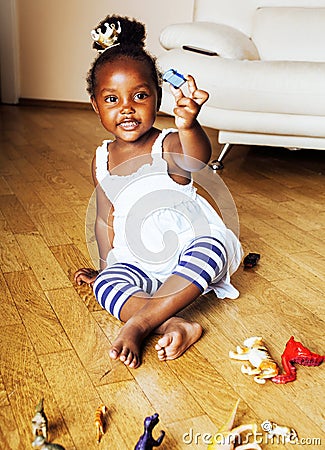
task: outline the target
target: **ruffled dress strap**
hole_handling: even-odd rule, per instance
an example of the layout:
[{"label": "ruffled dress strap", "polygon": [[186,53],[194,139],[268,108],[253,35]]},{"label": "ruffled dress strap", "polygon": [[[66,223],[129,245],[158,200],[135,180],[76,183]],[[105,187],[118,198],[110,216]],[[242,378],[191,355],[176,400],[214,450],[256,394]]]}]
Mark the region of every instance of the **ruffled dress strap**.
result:
[{"label": "ruffled dress strap", "polygon": [[100,182],[107,176],[108,172],[108,154],[109,156],[108,145],[113,141],[111,140],[104,140],[101,146],[97,147],[96,152],[96,177],[98,181],[99,182]]},{"label": "ruffled dress strap", "polygon": [[166,136],[171,133],[179,131],[177,129],[173,128],[169,128],[167,129],[163,129],[160,134],[159,134],[152,147],[152,149],[151,153],[152,157],[157,156],[162,157],[163,151],[163,142]]}]

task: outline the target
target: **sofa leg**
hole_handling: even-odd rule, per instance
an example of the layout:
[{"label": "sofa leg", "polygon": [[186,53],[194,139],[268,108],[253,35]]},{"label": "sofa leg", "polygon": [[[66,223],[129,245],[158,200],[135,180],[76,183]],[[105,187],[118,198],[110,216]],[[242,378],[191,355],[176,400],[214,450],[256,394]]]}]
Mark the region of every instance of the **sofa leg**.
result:
[{"label": "sofa leg", "polygon": [[210,162],[209,161],[209,166],[214,170],[220,170],[224,168],[222,161],[228,152],[229,152],[233,145],[229,143],[226,143],[223,147],[220,154],[218,158]]}]

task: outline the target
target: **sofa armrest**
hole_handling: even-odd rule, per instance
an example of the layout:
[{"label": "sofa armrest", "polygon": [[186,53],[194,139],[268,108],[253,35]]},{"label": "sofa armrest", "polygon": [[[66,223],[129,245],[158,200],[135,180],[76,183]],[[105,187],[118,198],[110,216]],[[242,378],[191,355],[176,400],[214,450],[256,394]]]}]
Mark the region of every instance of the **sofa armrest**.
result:
[{"label": "sofa armrest", "polygon": [[163,29],[160,35],[160,42],[163,47],[168,50],[175,48],[182,48],[183,45],[200,48],[212,52],[217,53],[220,57],[233,59],[248,60],[255,60],[260,58],[256,47],[252,40],[247,35],[236,29],[227,25],[210,22],[193,22],[191,23],[172,24]]}]

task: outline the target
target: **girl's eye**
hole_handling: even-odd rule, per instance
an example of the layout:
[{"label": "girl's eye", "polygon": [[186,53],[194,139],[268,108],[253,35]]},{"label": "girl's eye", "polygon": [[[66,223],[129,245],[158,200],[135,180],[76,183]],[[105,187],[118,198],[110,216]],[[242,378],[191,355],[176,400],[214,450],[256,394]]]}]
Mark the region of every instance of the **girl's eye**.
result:
[{"label": "girl's eye", "polygon": [[136,94],[135,97],[136,100],[145,100],[149,95],[147,93],[143,92],[140,92]]},{"label": "girl's eye", "polygon": [[109,95],[111,96],[107,96],[105,99],[105,102],[110,103],[116,103],[117,101],[117,97],[112,95]]}]

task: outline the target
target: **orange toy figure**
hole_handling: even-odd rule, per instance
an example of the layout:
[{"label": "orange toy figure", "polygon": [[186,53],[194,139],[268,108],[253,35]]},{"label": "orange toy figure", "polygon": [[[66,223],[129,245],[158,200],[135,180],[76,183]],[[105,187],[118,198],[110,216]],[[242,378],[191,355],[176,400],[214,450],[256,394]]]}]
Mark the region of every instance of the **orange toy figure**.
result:
[{"label": "orange toy figure", "polygon": [[241,368],[242,373],[251,375],[255,375],[254,379],[255,383],[264,384],[266,379],[274,377],[278,374],[278,366],[276,363],[271,357],[263,342],[261,337],[252,337],[244,340],[244,347],[237,346],[237,352],[230,351],[229,354],[230,358],[240,360],[248,361],[251,364],[243,364]]},{"label": "orange toy figure", "polygon": [[105,416],[108,410],[106,406],[102,404],[96,409],[94,422],[96,430],[96,437],[97,443],[101,443],[100,442],[101,439],[104,434],[104,430]]},{"label": "orange toy figure", "polygon": [[207,450],[235,450],[233,449],[242,450],[261,450],[261,448],[256,442],[248,443],[241,445],[235,446],[234,442],[236,439],[240,441],[240,434],[246,431],[250,431],[251,435],[255,436],[257,431],[257,424],[249,424],[241,425],[235,428],[233,426],[239,403],[239,398],[235,405],[227,422],[220,428],[215,436],[215,441],[208,445]]},{"label": "orange toy figure", "polygon": [[300,342],[295,341],[293,336],[291,336],[282,355],[282,362],[284,373],[276,376],[271,380],[274,382],[280,384],[284,384],[288,382],[294,381],[296,378],[296,369],[293,363],[296,363],[305,366],[318,366],[322,363],[325,358],[324,356],[312,352],[307,348],[303,346]]}]

